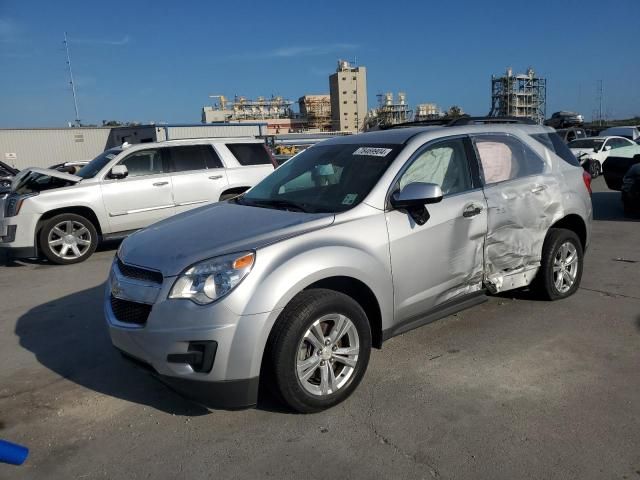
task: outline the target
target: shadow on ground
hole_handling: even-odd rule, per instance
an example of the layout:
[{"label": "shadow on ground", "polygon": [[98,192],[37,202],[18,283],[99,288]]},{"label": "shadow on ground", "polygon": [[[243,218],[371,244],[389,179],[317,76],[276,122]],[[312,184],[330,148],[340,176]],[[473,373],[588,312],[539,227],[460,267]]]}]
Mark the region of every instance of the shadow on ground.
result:
[{"label": "shadow on ground", "polygon": [[639,222],[640,218],[636,217],[631,217],[625,216],[622,205],[620,192],[614,191],[606,191],[604,192],[593,192],[592,196],[593,214],[594,220],[603,221],[632,221]]},{"label": "shadow on ground", "polygon": [[33,353],[41,364],[61,376],[82,386],[100,393],[158,409],[169,413],[193,416],[206,414],[208,410],[184,399],[165,387],[148,374],[131,366],[112,346],[103,317],[102,304],[104,286],[100,285],[35,307],[18,319],[15,332],[20,340],[20,345]]},{"label": "shadow on ground", "polygon": [[[144,405],[172,414],[190,416],[206,415],[210,410],[175,393],[148,373],[126,361],[112,346],[103,315],[104,284],[42,304],[32,309],[18,319],[15,331],[21,346],[33,353],[42,365],[68,380],[99,393]],[[287,413],[275,397],[262,389],[258,409],[282,413]]]}]

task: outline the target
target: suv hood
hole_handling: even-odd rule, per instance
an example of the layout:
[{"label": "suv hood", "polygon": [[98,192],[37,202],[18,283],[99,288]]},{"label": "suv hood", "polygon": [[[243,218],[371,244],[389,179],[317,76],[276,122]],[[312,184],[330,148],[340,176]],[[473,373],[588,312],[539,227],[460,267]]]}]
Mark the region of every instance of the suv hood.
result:
[{"label": "suv hood", "polygon": [[73,184],[77,183],[83,180],[83,178],[78,176],[62,172],[56,170],[34,167],[29,167],[18,172],[12,181],[11,190],[14,191],[23,186],[25,182],[32,182],[27,178],[33,174],[38,178],[38,182],[30,185],[30,189],[34,191],[48,190],[54,188],[58,188],[69,185],[60,182],[48,181],[42,183],[42,177],[49,177],[49,179],[56,179]]},{"label": "suv hood", "polygon": [[82,177],[71,174],[62,172],[56,170],[43,168],[33,167],[29,167],[21,171],[17,174],[21,177],[31,172],[37,173],[39,174],[61,179],[72,182],[77,183],[84,179]]},{"label": "suv hood", "polygon": [[223,202],[203,207],[180,214],[155,224],[128,237],[122,244],[119,251],[120,259],[125,263],[162,271],[164,276],[175,276],[194,263],[224,254],[259,248],[302,233],[323,228],[332,224],[334,220],[334,213],[315,214],[246,206],[233,203]]}]

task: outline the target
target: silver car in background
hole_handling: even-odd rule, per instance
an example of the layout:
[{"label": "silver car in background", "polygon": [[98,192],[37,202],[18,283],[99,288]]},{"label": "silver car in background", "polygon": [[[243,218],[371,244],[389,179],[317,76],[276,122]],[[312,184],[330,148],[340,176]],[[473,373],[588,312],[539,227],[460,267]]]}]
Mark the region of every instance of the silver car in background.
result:
[{"label": "silver car in background", "polygon": [[104,309],[113,344],[133,361],[148,368],[173,388],[210,406],[241,407],[256,404],[260,384],[273,389],[291,409],[302,412],[320,411],[344,400],[357,386],[366,371],[372,346],[380,349],[384,340],[486,300],[486,294],[530,286],[546,299],[562,299],[574,293],[580,284],[584,253],[589,243],[592,211],[588,176],[551,128],[530,125],[474,124],[446,127],[402,128],[331,139],[306,149],[240,197],[178,215],[128,237],[115,257],[106,289]]}]

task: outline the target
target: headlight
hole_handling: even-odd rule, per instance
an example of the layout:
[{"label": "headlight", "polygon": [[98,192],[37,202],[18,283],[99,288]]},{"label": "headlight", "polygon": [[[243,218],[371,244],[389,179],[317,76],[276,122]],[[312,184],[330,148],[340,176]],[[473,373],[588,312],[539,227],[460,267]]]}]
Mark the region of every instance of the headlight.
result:
[{"label": "headlight", "polygon": [[13,217],[18,215],[22,206],[23,202],[28,198],[38,195],[36,191],[35,193],[25,194],[17,196],[18,195],[9,195],[6,200],[5,209],[5,217]]},{"label": "headlight", "polygon": [[200,262],[192,266],[178,277],[169,294],[169,298],[177,298],[190,299],[196,303],[202,305],[209,304],[227,294],[237,286],[251,270],[255,259],[255,252],[242,252],[214,258]]}]

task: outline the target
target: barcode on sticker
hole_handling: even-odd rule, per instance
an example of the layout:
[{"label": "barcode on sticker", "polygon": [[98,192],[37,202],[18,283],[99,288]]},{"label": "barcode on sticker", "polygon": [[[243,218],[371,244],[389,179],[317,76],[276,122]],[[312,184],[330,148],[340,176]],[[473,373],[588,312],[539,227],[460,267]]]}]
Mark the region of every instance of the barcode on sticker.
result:
[{"label": "barcode on sticker", "polygon": [[393,150],[388,148],[366,147],[359,147],[352,155],[360,155],[371,156],[384,157],[389,154]]}]

